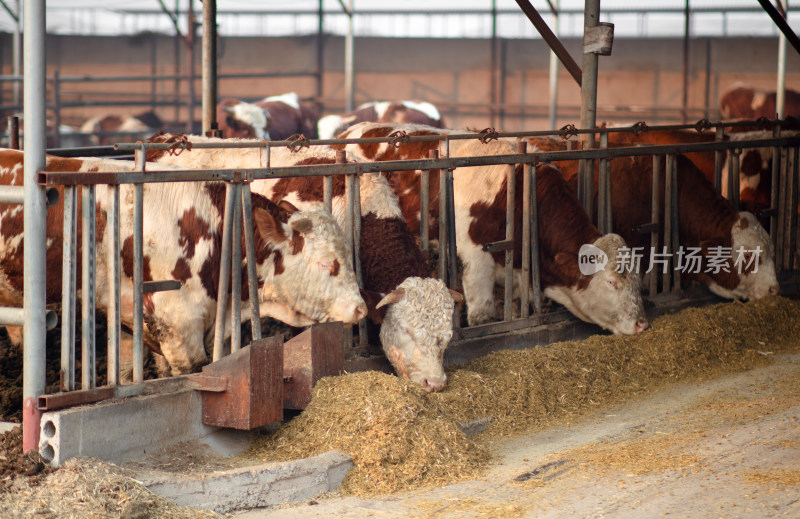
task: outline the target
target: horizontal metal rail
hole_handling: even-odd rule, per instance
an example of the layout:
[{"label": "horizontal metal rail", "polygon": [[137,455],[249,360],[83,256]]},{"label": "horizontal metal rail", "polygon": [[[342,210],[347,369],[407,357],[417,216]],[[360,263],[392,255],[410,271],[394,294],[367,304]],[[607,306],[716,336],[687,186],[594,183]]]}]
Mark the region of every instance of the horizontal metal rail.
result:
[{"label": "horizontal metal rail", "polygon": [[[392,161],[373,163],[357,163],[283,167],[236,169],[151,171],[147,177],[147,182],[227,181],[233,182],[248,181],[257,179],[358,174],[373,172],[441,169],[502,164],[509,165],[584,159],[609,159],[619,157],[644,156],[755,147],[790,146],[800,146],[800,137],[777,138],[669,145],[636,146],[615,148],[500,155]],[[136,184],[146,182],[139,172],[50,172],[42,171],[37,174],[40,185]],[[198,145],[194,148],[217,147]],[[120,145],[119,149],[127,149],[127,145]],[[238,146],[233,143],[235,149],[249,146]],[[278,145],[289,141],[275,141]],[[374,139],[365,139],[360,142],[368,142]]]}]

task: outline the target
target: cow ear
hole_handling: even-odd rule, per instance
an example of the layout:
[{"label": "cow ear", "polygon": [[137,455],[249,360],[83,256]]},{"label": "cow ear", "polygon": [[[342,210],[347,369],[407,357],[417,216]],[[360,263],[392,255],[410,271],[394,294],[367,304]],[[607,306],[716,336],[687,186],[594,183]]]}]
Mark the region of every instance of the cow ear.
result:
[{"label": "cow ear", "polygon": [[264,240],[270,243],[279,243],[288,239],[280,222],[275,219],[270,212],[262,208],[254,208],[253,213],[253,217],[257,230]]},{"label": "cow ear", "polygon": [[403,288],[398,288],[388,294],[376,305],[377,310],[383,306],[396,303],[402,300],[405,292]]},{"label": "cow ear", "polygon": [[290,226],[295,232],[304,233],[311,231],[313,225],[311,220],[307,217],[303,217],[290,221],[289,224]]},{"label": "cow ear", "polygon": [[456,303],[460,303],[464,301],[464,297],[462,293],[458,290],[448,289],[451,296],[455,302]]},{"label": "cow ear", "polygon": [[279,207],[287,211],[289,214],[293,214],[298,211],[298,208],[289,202],[285,200],[281,200],[278,204]]}]

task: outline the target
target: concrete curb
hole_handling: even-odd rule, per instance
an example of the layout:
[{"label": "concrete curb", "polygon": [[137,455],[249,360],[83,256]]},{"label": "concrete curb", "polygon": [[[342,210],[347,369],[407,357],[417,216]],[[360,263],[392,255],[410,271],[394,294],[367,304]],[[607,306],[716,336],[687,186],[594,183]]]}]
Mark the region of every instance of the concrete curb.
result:
[{"label": "concrete curb", "polygon": [[352,457],[336,450],[313,457],[295,461],[273,463],[190,476],[160,472],[136,475],[137,479],[153,492],[171,500],[179,505],[212,510],[218,513],[226,513],[238,510],[264,507],[305,500],[324,492],[336,489],[353,466]]}]

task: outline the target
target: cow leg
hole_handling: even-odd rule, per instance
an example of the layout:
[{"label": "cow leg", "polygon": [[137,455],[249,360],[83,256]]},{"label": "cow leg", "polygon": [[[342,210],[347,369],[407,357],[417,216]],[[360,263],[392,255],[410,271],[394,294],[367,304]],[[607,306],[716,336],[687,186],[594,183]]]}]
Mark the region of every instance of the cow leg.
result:
[{"label": "cow leg", "polygon": [[10,340],[14,346],[18,347],[22,347],[23,337],[23,327],[19,326],[6,326],[6,331]]}]

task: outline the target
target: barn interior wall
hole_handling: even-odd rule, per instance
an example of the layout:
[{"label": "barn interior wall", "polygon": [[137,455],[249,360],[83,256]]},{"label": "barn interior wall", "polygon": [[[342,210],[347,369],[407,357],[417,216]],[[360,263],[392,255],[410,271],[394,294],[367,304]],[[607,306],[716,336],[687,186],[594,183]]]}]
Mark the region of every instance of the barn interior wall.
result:
[{"label": "barn interior wall", "polygon": [[[474,39],[416,39],[358,38],[355,43],[356,103],[377,99],[420,99],[438,103],[451,127],[487,127],[490,123],[490,40]],[[621,124],[645,119],[650,123],[680,122],[682,91],[682,39],[632,39],[616,39],[611,56],[599,58],[598,120]],[[316,92],[316,36],[288,38],[222,37],[219,44],[219,74],[296,73],[296,77],[220,79],[219,97],[255,98],[291,91],[310,98]],[[47,36],[47,76],[57,71],[61,77],[122,75],[127,76],[175,75],[176,42],[173,36],[144,34],[133,37]],[[690,46],[689,121],[708,115],[715,119],[718,94],[739,80],[769,90],[776,86],[777,40],[772,38],[693,39]],[[504,107],[495,124],[509,130],[546,128],[547,124],[549,50],[542,40],[507,40],[504,64],[497,60],[497,68],[505,71]],[[61,120],[74,124],[99,113],[136,113],[148,109],[153,96],[164,102],[186,94],[186,82],[148,80],[135,82],[101,82],[61,83],[60,102],[137,101],[138,106],[62,108]],[[343,38],[327,35],[324,46],[323,103],[326,113],[338,112],[344,107]],[[559,75],[559,126],[579,120],[580,90],[562,66]],[[790,50],[787,59],[787,86],[800,91],[800,56]],[[11,74],[10,34],[1,34],[0,64],[3,74]],[[160,105],[155,111],[166,120],[186,120],[186,109]],[[195,118],[199,118],[200,43],[196,47],[197,76]],[[185,45],[179,44],[177,73],[184,74],[187,69]],[[580,41],[564,40],[565,47],[580,64]],[[11,83],[2,83],[2,105],[10,104]]]}]

